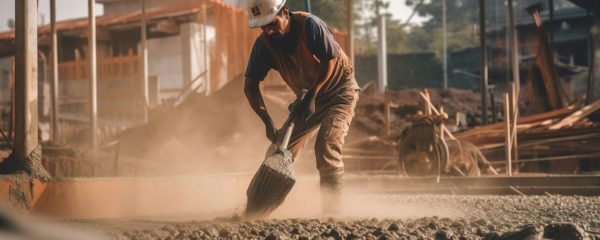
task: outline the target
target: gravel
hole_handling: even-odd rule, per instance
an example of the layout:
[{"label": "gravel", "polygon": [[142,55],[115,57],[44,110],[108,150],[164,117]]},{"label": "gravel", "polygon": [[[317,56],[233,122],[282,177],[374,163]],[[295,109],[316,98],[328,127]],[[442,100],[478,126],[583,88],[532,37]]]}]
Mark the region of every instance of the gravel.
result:
[{"label": "gravel", "polygon": [[[200,221],[168,223],[155,229],[128,229],[110,233],[121,239],[491,239],[574,239],[600,239],[600,197],[568,196],[472,196],[437,195],[367,195],[360,197],[383,206],[410,206],[415,211],[423,210],[423,216],[417,217],[413,214],[405,218],[372,218],[367,215],[359,218],[350,217],[307,219],[275,219],[247,221],[234,217],[209,221]],[[427,213],[426,209],[445,209],[454,210],[438,216]]]}]

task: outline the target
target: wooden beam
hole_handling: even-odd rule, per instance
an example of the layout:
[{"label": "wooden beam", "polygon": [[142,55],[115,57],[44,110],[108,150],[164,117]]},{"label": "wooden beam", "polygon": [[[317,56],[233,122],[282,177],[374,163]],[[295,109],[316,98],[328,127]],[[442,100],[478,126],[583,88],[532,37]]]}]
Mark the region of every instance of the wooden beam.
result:
[{"label": "wooden beam", "polygon": [[37,96],[38,85],[37,81],[38,77],[37,23],[37,0],[15,0],[16,29],[15,34],[16,49],[15,60],[15,119],[15,153],[17,161],[24,161],[34,151],[38,144],[38,101]]},{"label": "wooden beam", "polygon": [[512,160],[515,166],[514,172],[517,173],[518,171],[518,136],[517,124],[518,112],[518,101],[517,88],[514,82],[510,84],[511,86],[510,90],[511,90],[510,96],[511,100],[511,117],[510,115],[511,123],[511,135],[510,135],[512,143],[511,151],[513,155]]},{"label": "wooden beam", "polygon": [[512,145],[510,139],[511,141],[510,120],[511,122],[510,115],[510,98],[508,93],[504,93],[503,96],[504,102],[505,124],[505,147],[506,169],[506,173],[508,176],[512,176],[512,167],[511,156],[512,158],[511,149]]},{"label": "wooden beam", "polygon": [[58,52],[56,24],[56,0],[50,0],[51,16],[51,65],[52,78],[51,91],[51,101],[52,107],[51,120],[51,124],[52,140],[57,141],[58,139],[58,125],[59,103],[58,91],[59,86],[58,81]]},{"label": "wooden beam", "polygon": [[[575,110],[571,108],[564,108],[552,111],[525,117],[518,118],[517,123],[518,125],[532,123],[540,121],[552,119],[559,118],[566,116],[574,112]],[[456,137],[461,138],[479,134],[485,131],[491,131],[495,130],[502,129],[505,123],[497,123],[495,124],[491,124],[486,126],[476,127],[472,129],[463,132],[455,133]]]},{"label": "wooden beam", "polygon": [[178,34],[179,32],[179,24],[178,26],[174,19],[164,19],[166,20],[161,20],[157,22],[155,27],[151,28],[151,32],[160,32],[170,34]]},{"label": "wooden beam", "polygon": [[346,0],[346,28],[348,39],[347,53],[353,65],[355,64],[354,44],[353,35],[353,7],[352,9],[353,4],[353,0]]},{"label": "wooden beam", "polygon": [[111,40],[111,34],[109,30],[109,29],[102,27],[96,27],[96,41],[100,41],[107,42]]},{"label": "wooden beam", "polygon": [[89,26],[88,47],[89,49],[87,59],[88,57],[89,71],[89,99],[90,139],[91,148],[95,150],[98,144],[96,135],[97,123],[97,92],[96,63],[96,32],[95,9],[95,0],[88,0],[88,18]]},{"label": "wooden beam", "polygon": [[386,15],[380,15],[377,19],[377,32],[378,36],[377,53],[377,65],[378,69],[377,92],[385,92],[388,86],[387,63],[387,56],[386,33]]},{"label": "wooden beam", "polygon": [[145,124],[148,120],[148,112],[149,100],[148,93],[149,95],[148,84],[148,60],[147,37],[147,21],[145,4],[145,0],[140,0],[141,16],[141,50],[139,54],[140,56],[140,76],[142,84],[142,92],[143,98],[142,100],[143,112],[144,113],[143,120]]},{"label": "wooden beam", "polygon": [[[433,111],[435,114],[440,115],[440,113],[431,102],[428,96],[428,92],[426,96],[423,92],[419,92],[419,94],[422,98],[428,105],[429,106],[428,111]],[[456,139],[456,137],[449,131],[447,127],[443,126],[443,130],[445,134],[446,133],[450,139]],[[427,114],[430,115],[431,113]]]},{"label": "wooden beam", "polygon": [[203,38],[202,42],[203,46],[203,60],[205,85],[205,92],[208,96],[211,92],[212,88],[211,89],[211,84],[209,66],[209,61],[208,38],[207,32],[208,24],[208,12],[207,5],[206,3],[202,5],[202,20],[204,24],[203,25],[202,30]]},{"label": "wooden beam", "polygon": [[517,95],[518,95],[520,91],[520,87],[519,64],[519,60],[518,41],[516,29],[514,23],[513,4],[513,0],[508,0],[507,5],[508,12],[509,28],[509,32],[508,36],[509,40],[510,52],[510,60],[512,71],[512,81],[516,83]]},{"label": "wooden beam", "polygon": [[549,127],[550,130],[555,130],[572,125],[574,123],[582,119],[599,110],[600,110],[600,101],[595,101],[597,102],[592,103],[573,113],[559,122]]},{"label": "wooden beam", "polygon": [[9,138],[11,141],[14,140],[15,126],[15,114],[16,116],[15,107],[16,107],[15,102],[15,97],[16,93],[15,88],[15,78],[16,68],[15,70],[16,60],[14,55],[11,59],[11,110],[10,114],[9,131]]},{"label": "wooden beam", "polygon": [[14,128],[15,134],[14,149],[10,157],[0,163],[0,174],[24,173],[28,175],[32,178],[49,181],[50,177],[41,164],[42,160],[41,146],[38,141],[38,57],[37,34],[37,0],[15,0],[15,18],[16,22],[15,35],[15,83],[13,87],[15,123]]}]

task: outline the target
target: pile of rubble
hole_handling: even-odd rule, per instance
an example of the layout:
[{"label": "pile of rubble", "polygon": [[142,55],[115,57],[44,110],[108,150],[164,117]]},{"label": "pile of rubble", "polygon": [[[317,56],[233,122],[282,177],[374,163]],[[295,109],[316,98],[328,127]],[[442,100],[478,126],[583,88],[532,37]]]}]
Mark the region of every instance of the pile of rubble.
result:
[{"label": "pile of rubble", "polygon": [[[361,137],[374,135],[379,136],[385,135],[386,121],[386,117],[385,113],[386,103],[390,106],[390,139],[397,139],[405,127],[410,124],[405,120],[408,116],[417,114],[420,109],[419,104],[420,97],[419,94],[420,89],[403,89],[403,90],[369,94],[365,93],[361,94],[360,99],[356,107],[356,115],[353,122],[350,138],[357,136]],[[471,116],[476,116],[480,110],[480,95],[471,91],[452,88],[447,89],[429,89],[429,95],[432,103],[437,106],[443,106],[444,110],[449,116],[453,117],[458,113]],[[453,118],[450,123],[456,124]]]}]

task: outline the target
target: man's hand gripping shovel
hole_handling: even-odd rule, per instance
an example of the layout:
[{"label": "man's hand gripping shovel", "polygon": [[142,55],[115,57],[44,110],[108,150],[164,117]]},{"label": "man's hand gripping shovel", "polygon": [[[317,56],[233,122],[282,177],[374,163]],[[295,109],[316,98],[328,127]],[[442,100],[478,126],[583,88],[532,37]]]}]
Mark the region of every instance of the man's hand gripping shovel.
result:
[{"label": "man's hand gripping shovel", "polygon": [[[298,118],[297,114],[300,104],[293,104],[289,106],[291,112],[283,127],[284,135],[278,148],[274,153],[266,157],[251,181],[247,191],[247,205],[244,215],[248,218],[262,218],[266,217],[282,203],[294,185],[295,183],[295,176],[292,164],[292,153],[287,149],[294,126],[294,123]],[[297,97],[296,103],[300,103],[307,96],[308,90],[303,90]]]}]

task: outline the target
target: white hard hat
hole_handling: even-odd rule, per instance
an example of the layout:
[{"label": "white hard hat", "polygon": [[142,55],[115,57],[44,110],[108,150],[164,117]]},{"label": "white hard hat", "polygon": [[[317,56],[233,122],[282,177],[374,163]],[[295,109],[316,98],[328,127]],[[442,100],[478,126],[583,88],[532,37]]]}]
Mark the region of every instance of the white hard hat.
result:
[{"label": "white hard hat", "polygon": [[250,28],[254,28],[261,27],[270,23],[273,19],[276,14],[282,9],[286,2],[286,0],[247,0],[248,20],[248,24]]}]

